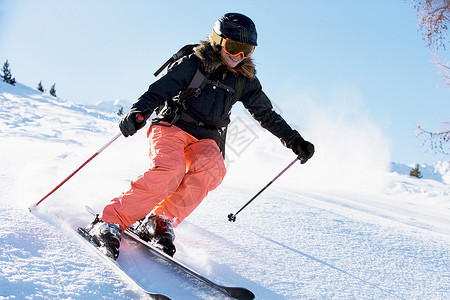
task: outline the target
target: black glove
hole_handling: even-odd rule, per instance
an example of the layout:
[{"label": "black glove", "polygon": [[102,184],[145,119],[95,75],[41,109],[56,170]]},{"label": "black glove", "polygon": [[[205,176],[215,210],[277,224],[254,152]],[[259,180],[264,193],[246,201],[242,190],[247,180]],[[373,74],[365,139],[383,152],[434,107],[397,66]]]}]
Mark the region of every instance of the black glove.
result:
[{"label": "black glove", "polygon": [[298,157],[302,164],[306,163],[313,155],[315,151],[314,146],[313,144],[307,141],[305,141],[299,134],[294,137],[294,138],[291,143],[291,148],[293,151]]},{"label": "black glove", "polygon": [[152,112],[150,111],[146,111],[142,112],[134,109],[131,109],[129,113],[123,117],[119,124],[119,127],[122,133],[125,137],[131,136],[137,132],[140,129],[145,126],[146,122],[146,121],[150,116]]}]

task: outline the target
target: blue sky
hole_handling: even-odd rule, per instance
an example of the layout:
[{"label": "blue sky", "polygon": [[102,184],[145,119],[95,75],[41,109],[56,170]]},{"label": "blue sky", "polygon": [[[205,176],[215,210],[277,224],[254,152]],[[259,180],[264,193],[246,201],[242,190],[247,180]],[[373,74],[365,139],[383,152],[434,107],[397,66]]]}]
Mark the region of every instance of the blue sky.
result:
[{"label": "blue sky", "polygon": [[[418,30],[414,8],[409,1],[396,0],[364,1],[300,1],[195,1],[132,1],[0,0],[0,63],[9,59],[15,80],[35,88],[41,79],[46,90],[55,82],[58,96],[63,99],[79,103],[92,103],[122,99],[134,102],[154,80],[153,73],[170,55],[183,45],[205,39],[210,33],[217,18],[227,12],[241,12],[251,17],[257,25],[259,45],[254,53],[258,74],[264,89],[286,120],[302,127],[313,118],[317,108],[332,109],[337,118],[347,118],[350,125],[353,118],[363,117],[369,120],[387,137],[387,143],[379,147],[389,147],[392,161],[403,163],[426,163],[449,158],[426,151],[421,140],[415,137],[417,124],[434,131],[443,129],[439,121],[450,121],[450,89],[444,85]],[[309,110],[312,102],[316,110]]]}]

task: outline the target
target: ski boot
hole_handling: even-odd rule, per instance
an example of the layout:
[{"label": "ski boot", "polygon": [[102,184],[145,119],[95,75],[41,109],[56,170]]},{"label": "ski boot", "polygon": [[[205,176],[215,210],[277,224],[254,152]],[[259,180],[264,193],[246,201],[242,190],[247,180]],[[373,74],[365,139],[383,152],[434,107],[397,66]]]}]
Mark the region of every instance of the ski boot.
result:
[{"label": "ski boot", "polygon": [[119,257],[119,250],[121,238],[120,225],[113,223],[107,223],[98,218],[97,216],[93,223],[86,228],[89,232],[92,237],[92,239],[97,245],[102,252],[107,256],[115,260]]},{"label": "ski boot", "polygon": [[163,252],[172,257],[176,251],[175,245],[173,244],[175,237],[173,226],[169,219],[164,216],[159,216],[153,213],[151,213],[141,220],[136,228],[136,231],[140,237],[144,240],[148,242],[154,242],[162,248]]}]

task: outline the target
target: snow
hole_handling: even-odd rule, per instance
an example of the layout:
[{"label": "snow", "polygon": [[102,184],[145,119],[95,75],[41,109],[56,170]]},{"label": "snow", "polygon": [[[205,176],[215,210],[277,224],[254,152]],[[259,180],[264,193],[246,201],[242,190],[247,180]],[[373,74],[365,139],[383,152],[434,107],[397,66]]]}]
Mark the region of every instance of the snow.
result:
[{"label": "snow", "polygon": [[[318,152],[306,165],[296,164],[239,214],[235,223],[228,222],[227,214],[234,213],[290,163],[294,157],[271,134],[264,131],[237,105],[234,119],[229,131],[227,159],[228,173],[222,185],[210,194],[195,212],[176,229],[177,260],[223,285],[246,287],[254,292],[258,299],[368,299],[448,299],[450,295],[450,187],[450,161],[441,161],[431,165],[419,164],[423,179],[408,177],[409,172],[416,163],[409,165],[390,163],[383,136],[375,125],[362,118],[352,118],[352,123],[343,116],[356,116],[355,112],[314,109],[315,121],[308,120],[300,131],[315,143]],[[0,299],[133,299],[146,297],[133,283],[107,264],[84,245],[71,228],[89,223],[93,218],[85,211],[85,204],[98,211],[112,198],[127,189],[130,181],[148,167],[147,144],[144,130],[129,138],[121,137],[46,200],[31,214],[28,209],[118,133],[115,109],[87,107],[52,97],[18,83],[14,86],[0,82],[0,183],[1,189],[0,208]],[[222,295],[148,258],[148,253],[135,244],[124,240],[120,260],[141,283],[177,299],[218,299]]]}]

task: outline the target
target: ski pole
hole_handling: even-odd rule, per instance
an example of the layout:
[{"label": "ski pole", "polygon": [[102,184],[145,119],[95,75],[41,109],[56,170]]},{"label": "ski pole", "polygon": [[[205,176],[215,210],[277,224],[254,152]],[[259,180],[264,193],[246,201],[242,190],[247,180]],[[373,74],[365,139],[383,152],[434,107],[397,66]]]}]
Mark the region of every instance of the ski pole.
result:
[{"label": "ski pole", "polygon": [[235,213],[236,214],[230,213],[228,216],[228,220],[231,222],[235,222],[237,214],[243,210],[246,207],[255,199],[267,188],[274,182],[287,170],[293,165],[296,163],[299,158],[297,158],[293,161],[284,169],[271,181],[262,189],[251,199],[240,209]]},{"label": "ski pole", "polygon": [[67,177],[52,190],[45,196],[33,206],[33,208],[37,207],[43,201],[57,190],[66,182],[80,170],[86,165],[93,159],[110,145],[123,134],[120,132],[109,141],[101,148],[87,160],[79,167],[72,173]]}]

